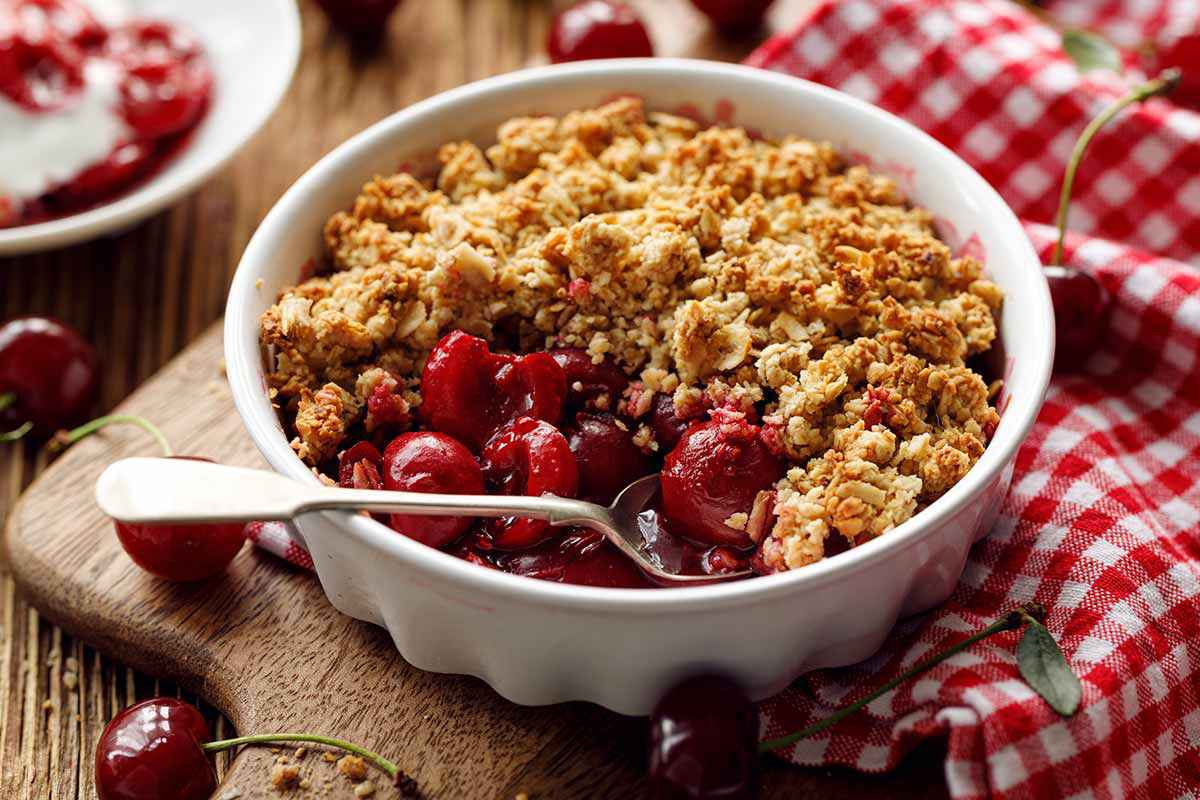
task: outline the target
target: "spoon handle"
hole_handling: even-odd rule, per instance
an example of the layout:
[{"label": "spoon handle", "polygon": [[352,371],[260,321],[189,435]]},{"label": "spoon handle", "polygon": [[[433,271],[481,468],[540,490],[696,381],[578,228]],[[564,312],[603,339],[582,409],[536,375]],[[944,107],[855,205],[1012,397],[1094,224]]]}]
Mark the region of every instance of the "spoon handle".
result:
[{"label": "spoon handle", "polygon": [[323,487],[311,493],[311,497],[300,504],[295,513],[342,509],[401,514],[444,516],[505,517],[511,516],[547,520],[554,524],[576,524],[602,517],[606,510],[602,507],[591,503],[549,495],[539,497],[496,495],[460,495]]}]

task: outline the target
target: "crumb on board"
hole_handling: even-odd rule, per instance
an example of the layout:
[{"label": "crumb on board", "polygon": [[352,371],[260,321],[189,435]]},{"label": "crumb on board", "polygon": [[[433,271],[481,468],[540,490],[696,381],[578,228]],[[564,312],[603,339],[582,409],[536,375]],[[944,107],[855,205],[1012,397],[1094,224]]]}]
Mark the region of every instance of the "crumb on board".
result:
[{"label": "crumb on board", "polygon": [[354,790],[355,796],[360,798],[373,796],[375,792],[375,786],[373,782],[369,780],[357,784]]},{"label": "crumb on board", "polygon": [[356,782],[364,780],[367,776],[367,769],[365,761],[360,757],[352,755],[347,755],[339,759],[337,763],[338,771],[352,781]]},{"label": "crumb on board", "polygon": [[271,778],[271,787],[277,791],[283,791],[294,787],[299,783],[300,777],[300,771],[298,766],[290,764],[276,764],[272,771]]},{"label": "crumb on board", "polygon": [[62,679],[63,685],[70,691],[75,691],[78,687],[79,679],[78,681],[78,676],[75,672],[67,671],[63,673]]}]

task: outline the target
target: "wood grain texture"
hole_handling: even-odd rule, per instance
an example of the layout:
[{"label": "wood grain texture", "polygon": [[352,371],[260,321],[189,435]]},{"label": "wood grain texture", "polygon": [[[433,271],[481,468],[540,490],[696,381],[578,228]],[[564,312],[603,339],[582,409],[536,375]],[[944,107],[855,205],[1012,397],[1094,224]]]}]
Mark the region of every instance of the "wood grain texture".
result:
[{"label": "wood grain texture", "polygon": [[[10,513],[24,487],[45,471],[15,523],[40,536],[66,536],[52,548],[16,548],[21,565],[29,562],[29,594],[18,591],[10,568],[0,561],[0,798],[95,798],[91,757],[102,726],[119,708],[151,695],[176,694],[198,703],[196,691],[232,715],[239,728],[299,722],[350,735],[395,757],[439,797],[623,797],[635,792],[641,769],[642,724],[581,704],[549,709],[519,709],[501,701],[474,679],[428,676],[402,664],[382,632],[332,613],[313,578],[247,550],[217,587],[171,587],[147,579],[117,553],[111,531],[90,506],[90,484],[102,462],[120,453],[150,452],[137,431],[115,431],[64,456],[48,473],[46,456],[33,445],[0,447],[0,519]],[[291,90],[267,126],[224,171],[177,205],[123,235],[60,251],[0,262],[0,318],[33,313],[61,317],[92,339],[105,361],[99,408],[110,409],[195,339],[200,341],[151,387],[128,402],[164,424],[179,448],[249,465],[255,459],[223,392],[216,332],[201,336],[219,315],[237,257],[264,213],[299,174],[345,137],[411,102],[464,82],[538,62],[554,3],[533,0],[409,0],[393,18],[381,46],[365,53],[331,32],[308,0],[303,0],[303,57]],[[767,763],[767,797],[943,794],[938,748],[926,748],[886,779]],[[724,42],[712,33],[686,0],[634,0],[648,21],[659,54],[739,59],[755,41]],[[262,790],[272,754],[260,749],[240,757],[230,777],[250,797],[275,796]],[[795,19],[809,0],[778,0],[770,21],[775,28]],[[54,602],[77,639],[34,610],[30,599]],[[231,733],[231,725],[203,702],[218,736]],[[352,797],[348,782],[334,782],[328,797]],[[306,768],[320,777],[333,773],[313,762]]]}]

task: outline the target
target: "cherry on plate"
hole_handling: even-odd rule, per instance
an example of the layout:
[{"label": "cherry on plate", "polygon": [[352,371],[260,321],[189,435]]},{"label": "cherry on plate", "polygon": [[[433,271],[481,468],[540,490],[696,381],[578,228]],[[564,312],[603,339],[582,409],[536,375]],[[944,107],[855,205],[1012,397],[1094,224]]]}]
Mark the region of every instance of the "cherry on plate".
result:
[{"label": "cherry on plate", "polygon": [[117,29],[111,34],[107,47],[108,55],[124,67],[125,75],[121,88],[123,114],[128,124],[143,138],[154,139],[181,132],[197,121],[207,105],[212,90],[213,76],[200,44],[193,36],[177,27],[158,22],[134,21]]},{"label": "cherry on plate", "polygon": [[612,502],[620,491],[631,482],[654,471],[651,459],[633,442],[632,433],[610,414],[579,413],[573,426],[567,431],[570,448],[577,462],[579,477],[579,496],[584,499],[606,505]]},{"label": "cherry on plate", "polygon": [[91,202],[112,194],[130,185],[149,169],[153,162],[154,148],[146,142],[138,140],[120,144],[103,160],[84,170],[54,192],[54,196],[64,198],[74,203]]},{"label": "cherry on plate", "polygon": [[738,36],[752,32],[761,26],[766,12],[774,0],[692,0],[693,5],[708,17],[714,26],[725,35]]},{"label": "cherry on plate", "polygon": [[756,707],[736,683],[720,676],[698,676],[684,680],[668,691],[653,711],[650,724],[649,765],[649,796],[654,800],[699,800],[704,799],[749,800],[758,796],[758,715]]},{"label": "cherry on plate", "polygon": [[107,37],[107,30],[95,18],[85,5],[74,0],[14,0],[12,8],[18,23],[25,31],[36,36],[53,35],[66,40],[79,47],[87,49],[101,45]]},{"label": "cherry on plate", "polygon": [[[139,567],[161,578],[175,582],[191,582],[210,578],[224,571],[245,544],[244,527],[243,523],[211,523],[182,525],[134,524],[113,520],[117,535],[123,549]],[[172,456],[178,458],[207,461],[211,459],[186,456]]]},{"label": "cherry on plate", "polygon": [[[500,430],[484,449],[481,459],[484,476],[488,483],[502,494],[513,495],[540,496],[548,494],[570,498],[575,497],[578,487],[578,468],[566,438],[552,424],[530,417],[521,417]],[[505,518],[492,523],[492,546],[498,549],[519,549],[534,546],[554,535],[554,529],[547,521],[523,518]]]},{"label": "cherry on plate", "polygon": [[629,383],[629,379],[611,358],[606,357],[597,365],[586,351],[578,348],[561,348],[548,351],[550,355],[564,371],[567,388],[566,403],[569,408],[577,410],[586,408],[614,412],[622,395]]},{"label": "cherry on plate", "polygon": [[83,54],[71,41],[54,36],[26,37],[18,30],[0,30],[0,93],[17,105],[31,112],[45,112],[55,110],[70,101],[84,87]]},{"label": "cherry on plate", "polygon": [[654,56],[653,47],[646,29],[638,15],[626,4],[612,0],[580,0],[557,14],[552,21],[547,42],[547,52],[553,63],[594,59]]},{"label": "cherry on plate", "polygon": [[529,416],[555,424],[561,417],[566,390],[566,375],[551,356],[543,352],[519,356],[491,353],[485,340],[455,330],[443,338],[430,353],[421,380],[421,413],[429,428],[447,434],[477,451],[504,425],[521,416]]},{"label": "cherry on plate", "polygon": [[784,467],[760,439],[758,427],[742,421],[733,422],[714,419],[691,426],[678,444],[666,457],[661,479],[662,508],[671,532],[699,542],[745,548],[753,544],[748,534],[727,524],[728,518],[739,513],[749,514],[759,491],[769,489],[784,474]]},{"label": "cherry on plate", "polygon": [[[398,436],[386,448],[383,455],[383,471],[384,487],[389,490],[449,494],[482,494],[484,490],[483,472],[476,458],[463,444],[444,434],[431,432],[410,432]],[[427,516],[393,514],[389,525],[398,532],[436,548],[443,548],[461,536],[473,522],[472,517]]]},{"label": "cherry on plate", "polygon": [[217,780],[208,757],[200,746],[211,738],[207,722],[194,706],[173,698],[156,698],[139,703],[121,711],[106,726],[97,744],[95,763],[96,787],[100,800],[208,800],[216,790]]},{"label": "cherry on plate", "polygon": [[400,0],[317,0],[317,4],[324,12],[335,27],[354,37],[380,36],[389,18],[399,4]]},{"label": "cherry on plate", "polygon": [[48,435],[84,420],[96,399],[98,386],[98,359],[95,349],[74,330],[57,320],[33,316],[13,319],[0,327],[0,397],[13,393],[14,401],[0,413],[0,430],[7,430],[32,421],[34,434]]},{"label": "cherry on plate", "polygon": [[1044,273],[1048,282],[1055,314],[1055,370],[1068,371],[1080,368],[1097,349],[1107,326],[1110,299],[1107,292],[1097,279],[1084,272],[1064,267],[1045,267]]}]

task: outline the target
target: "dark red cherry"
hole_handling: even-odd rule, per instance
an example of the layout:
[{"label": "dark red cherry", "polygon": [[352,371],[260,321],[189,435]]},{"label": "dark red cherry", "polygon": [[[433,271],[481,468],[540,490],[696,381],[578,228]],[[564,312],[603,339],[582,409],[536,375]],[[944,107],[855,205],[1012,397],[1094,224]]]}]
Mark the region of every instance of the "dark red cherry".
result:
[{"label": "dark red cherry", "polygon": [[598,532],[581,529],[570,529],[560,537],[548,540],[533,548],[508,552],[500,551],[482,552],[468,548],[457,553],[460,557],[513,574],[565,583],[616,588],[652,588],[654,584]]},{"label": "dark red cherry", "polygon": [[605,357],[599,364],[595,363],[585,350],[577,348],[562,348],[548,351],[565,373],[567,389],[566,402],[569,407],[576,410],[586,408],[614,412],[621,397],[629,383],[629,379],[611,358]]},{"label": "dark red cherry", "polygon": [[761,26],[766,12],[774,0],[692,0],[693,5],[708,17],[714,26],[724,34],[733,36],[746,34],[755,30]]},{"label": "dark red cherry", "polygon": [[608,505],[622,489],[634,480],[654,472],[654,467],[650,459],[633,441],[631,432],[611,414],[579,413],[573,426],[567,431],[569,445],[578,465],[579,479],[579,496],[590,501]]},{"label": "dark red cherry", "polygon": [[400,0],[317,0],[317,4],[325,13],[335,27],[355,37],[373,37],[381,35],[390,16],[399,4]]},{"label": "dark red cherry", "polygon": [[96,787],[100,800],[208,800],[216,790],[217,781],[208,757],[200,745],[211,740],[207,722],[195,707],[175,698],[154,698],[124,709],[105,726],[97,745],[95,763]]},{"label": "dark red cherry", "polygon": [[758,709],[737,684],[723,677],[699,676],[684,680],[669,690],[653,711],[650,722],[649,767],[649,797],[655,800],[750,800],[759,795]]},{"label": "dark red cherry", "polygon": [[783,475],[784,466],[760,440],[758,427],[742,421],[721,421],[716,419],[691,426],[679,443],[666,457],[661,478],[662,508],[671,531],[699,542],[743,548],[751,546],[752,542],[745,532],[725,524],[736,513],[750,514],[758,492],[769,488]]},{"label": "dark red cherry", "polygon": [[345,488],[370,489],[383,489],[382,469],[383,457],[375,446],[368,442],[362,440],[339,454],[339,464],[338,475],[339,485]]},{"label": "dark red cherry", "polygon": [[[476,458],[463,444],[444,434],[431,432],[409,432],[396,437],[386,448],[383,455],[383,475],[385,488],[390,490],[447,494],[482,494],[484,490],[483,474]],[[390,526],[396,531],[433,547],[442,548],[461,536],[472,523],[474,518],[394,514],[390,519]]]},{"label": "dark red cherry", "polygon": [[547,52],[552,62],[556,63],[579,60],[653,56],[653,47],[644,25],[636,13],[629,6],[614,0],[580,0],[557,14],[551,24],[547,45]]},{"label": "dark red cherry", "polygon": [[48,435],[84,421],[96,400],[98,385],[98,359],[94,348],[78,333],[59,321],[40,317],[24,317],[11,320],[0,327],[0,397],[12,392],[16,400],[0,413],[0,431],[10,430],[29,421],[33,423],[35,434]]},{"label": "dark red cherry", "polygon": [[1110,303],[1108,293],[1097,279],[1086,273],[1065,267],[1045,267],[1044,273],[1048,282],[1055,313],[1055,370],[1070,371],[1081,368],[1098,347],[1106,330]]},{"label": "dark red cherry", "polygon": [[651,420],[652,431],[662,453],[667,453],[675,447],[693,420],[681,418],[677,415],[672,395],[659,393],[655,395],[652,405]]},{"label": "dark red cherry", "polygon": [[134,21],[114,31],[107,45],[108,55],[125,67],[125,77],[121,85],[122,107],[126,121],[142,138],[153,139],[177,133],[191,126],[201,116],[211,94],[213,77],[199,42],[189,33],[175,26],[157,22]]},{"label": "dark red cherry", "polygon": [[455,330],[443,338],[431,352],[422,375],[420,412],[428,427],[451,436],[476,451],[482,448],[498,429],[520,416],[529,416],[556,424],[561,416],[566,390],[566,379],[562,368],[546,352],[519,356],[491,353],[485,340]]},{"label": "dark red cherry", "polygon": [[[497,432],[484,450],[481,459],[484,476],[489,484],[501,493],[511,495],[575,497],[578,489],[578,468],[566,438],[552,424],[529,417],[521,417]],[[499,549],[519,549],[533,546],[553,536],[554,530],[547,521],[521,518],[506,518],[492,523],[492,545]]]},{"label": "dark red cherry", "polygon": [[[223,572],[245,544],[244,527],[243,523],[214,523],[183,525],[132,524],[114,520],[117,535],[123,549],[139,567],[163,579],[178,582],[189,582],[207,579]],[[174,457],[205,461],[211,461],[206,458],[183,456]]]}]

